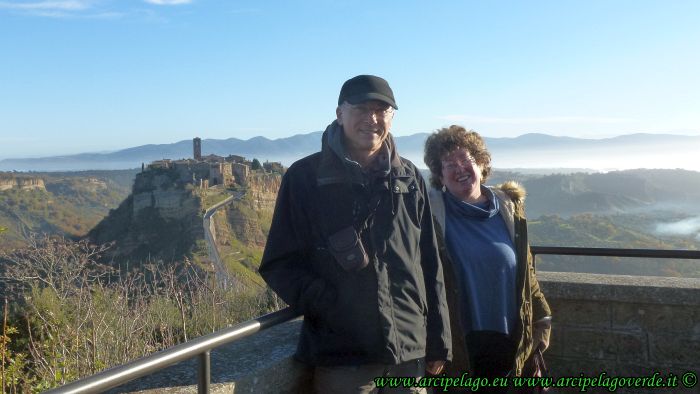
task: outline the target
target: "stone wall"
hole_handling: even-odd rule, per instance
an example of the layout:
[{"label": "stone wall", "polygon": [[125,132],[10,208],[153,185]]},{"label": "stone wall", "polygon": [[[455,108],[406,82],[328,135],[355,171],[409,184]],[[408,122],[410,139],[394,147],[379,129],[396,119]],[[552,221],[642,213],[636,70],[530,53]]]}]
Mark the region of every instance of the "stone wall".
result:
[{"label": "stone wall", "polygon": [[647,376],[656,372],[663,376],[673,373],[679,376],[688,371],[700,372],[700,279],[601,275],[572,273],[539,272],[538,276],[543,290],[553,311],[553,328],[551,346],[545,355],[554,376],[579,376],[582,372],[588,376],[597,376],[602,372],[619,376]]}]

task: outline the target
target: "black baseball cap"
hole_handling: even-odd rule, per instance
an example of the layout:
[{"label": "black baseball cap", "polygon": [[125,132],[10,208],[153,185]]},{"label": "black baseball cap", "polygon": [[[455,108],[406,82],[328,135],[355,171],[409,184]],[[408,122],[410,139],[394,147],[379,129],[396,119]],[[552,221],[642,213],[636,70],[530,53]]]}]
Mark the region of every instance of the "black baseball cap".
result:
[{"label": "black baseball cap", "polygon": [[351,104],[356,104],[370,100],[376,100],[384,102],[398,110],[394,97],[393,92],[387,81],[379,77],[371,75],[359,75],[346,81],[343,85],[341,89],[338,101],[338,106],[346,101]]}]

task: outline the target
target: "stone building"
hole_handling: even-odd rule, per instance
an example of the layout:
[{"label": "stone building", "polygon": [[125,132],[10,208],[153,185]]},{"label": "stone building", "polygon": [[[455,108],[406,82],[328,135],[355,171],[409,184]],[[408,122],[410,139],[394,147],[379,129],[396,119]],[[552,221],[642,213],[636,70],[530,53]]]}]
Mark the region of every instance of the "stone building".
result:
[{"label": "stone building", "polygon": [[178,160],[173,162],[173,167],[177,172],[180,181],[189,183],[198,184],[200,179],[209,179],[210,171],[208,163],[200,162],[190,159],[185,159],[183,160]]},{"label": "stone building", "polygon": [[250,166],[240,163],[233,163],[233,174],[238,184],[245,184],[249,176],[250,172]]},{"label": "stone building", "polygon": [[237,155],[229,155],[226,159],[227,162],[238,163],[247,163],[247,161],[245,157]]},{"label": "stone building", "polygon": [[263,163],[263,168],[268,172],[274,172],[282,174],[284,174],[285,170],[283,165],[279,162],[271,162],[265,161],[267,162]]},{"label": "stone building", "polygon": [[233,186],[234,181],[234,177],[232,169],[232,163],[222,162],[217,163],[209,163],[209,186],[219,185],[223,185],[224,187],[228,187]]},{"label": "stone building", "polygon": [[203,156],[201,161],[203,161],[213,163],[225,162],[227,160],[223,157],[218,155],[212,154],[208,154],[210,155]]},{"label": "stone building", "polygon": [[150,169],[154,169],[158,168],[167,169],[172,168],[172,164],[170,159],[164,159],[162,160],[158,160],[151,163],[148,167]]}]

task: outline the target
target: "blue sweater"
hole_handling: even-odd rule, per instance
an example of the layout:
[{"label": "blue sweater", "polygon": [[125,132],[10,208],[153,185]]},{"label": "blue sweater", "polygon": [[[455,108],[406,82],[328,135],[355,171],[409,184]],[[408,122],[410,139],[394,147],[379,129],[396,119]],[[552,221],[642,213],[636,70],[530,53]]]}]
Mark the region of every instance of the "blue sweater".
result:
[{"label": "blue sweater", "polygon": [[457,282],[460,287],[460,314],[463,328],[468,331],[490,330],[510,334],[515,327],[517,313],[515,280],[516,276],[516,260],[514,246],[505,223],[499,212],[499,203],[493,192],[482,185],[482,191],[488,198],[488,202],[482,206],[466,203],[447,192],[443,193],[446,212],[445,230],[446,246],[455,264]]}]

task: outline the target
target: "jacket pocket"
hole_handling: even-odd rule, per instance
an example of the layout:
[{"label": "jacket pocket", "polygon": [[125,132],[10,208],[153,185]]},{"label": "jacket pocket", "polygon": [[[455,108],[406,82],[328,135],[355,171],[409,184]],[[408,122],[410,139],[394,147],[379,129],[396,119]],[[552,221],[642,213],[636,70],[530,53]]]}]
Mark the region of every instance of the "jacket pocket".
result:
[{"label": "jacket pocket", "polygon": [[404,229],[407,231],[420,230],[424,200],[417,181],[415,177],[403,176],[405,177],[396,177],[392,179],[391,193],[392,201],[392,210],[401,222],[401,226],[411,225],[411,229]]}]

